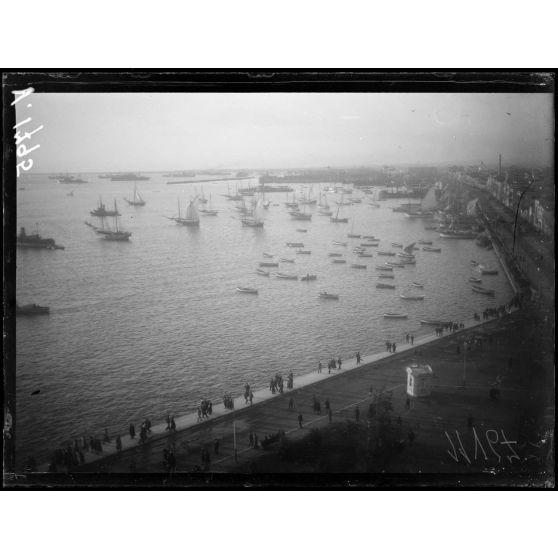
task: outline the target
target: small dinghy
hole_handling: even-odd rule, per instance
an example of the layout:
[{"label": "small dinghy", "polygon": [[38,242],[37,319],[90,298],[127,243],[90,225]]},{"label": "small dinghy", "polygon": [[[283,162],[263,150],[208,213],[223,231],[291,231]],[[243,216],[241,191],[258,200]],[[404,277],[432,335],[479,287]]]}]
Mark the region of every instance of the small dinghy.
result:
[{"label": "small dinghy", "polygon": [[330,293],[328,293],[324,291],[324,292],[319,293],[318,297],[322,299],[328,299],[337,300],[339,299],[339,295]]},{"label": "small dinghy", "polygon": [[280,279],[293,280],[298,280],[298,276],[296,275],[281,273],[276,273],[275,276]]},{"label": "small dinghy", "polygon": [[394,247],[403,248],[403,245],[399,243],[392,243],[390,244]]},{"label": "small dinghy", "polygon": [[439,253],[441,252],[441,248],[428,246],[426,246],[422,248],[423,251],[428,252],[435,252]]},{"label": "small dinghy", "polygon": [[395,279],[395,275],[393,274],[385,273],[381,273],[377,276],[380,278],[391,279]]},{"label": "small dinghy", "polygon": [[346,263],[346,260],[344,259],[334,259],[333,258],[332,263],[337,264],[341,264]]},{"label": "small dinghy", "polygon": [[296,230],[297,232],[306,233],[307,231],[307,229],[297,228]]},{"label": "small dinghy", "polygon": [[383,283],[377,283],[376,286],[376,288],[387,289],[395,289],[395,285]]},{"label": "small dinghy", "polygon": [[287,242],[286,245],[287,247],[298,248],[304,248],[304,243],[298,242]]},{"label": "small dinghy", "polygon": [[280,262],[285,263],[294,263],[295,261],[294,259],[284,258],[280,258]]},{"label": "small dinghy", "polygon": [[327,254],[329,255],[327,256],[332,257],[341,257],[342,255],[341,253],[331,252]]},{"label": "small dinghy", "polygon": [[335,241],[333,241],[333,244],[346,247],[347,246],[347,242]]},{"label": "small dinghy", "polygon": [[260,268],[257,268],[256,271],[259,275],[265,276],[269,276],[270,274],[270,272],[268,271],[266,271]]},{"label": "small dinghy", "polygon": [[367,266],[362,264],[351,264],[351,268],[360,269],[367,269]]},{"label": "small dinghy", "polygon": [[395,252],[387,251],[378,251],[377,254],[381,256],[395,256],[396,254]]},{"label": "small dinghy", "polygon": [[400,294],[400,298],[404,300],[413,300],[415,301],[424,300],[424,296],[422,295],[412,295]]},{"label": "small dinghy", "polygon": [[482,281],[481,279],[477,277],[472,276],[470,277],[469,278],[469,282],[474,283],[481,283]]},{"label": "small dinghy", "polygon": [[431,245],[434,243],[431,241],[420,240],[419,239],[418,244],[425,245]]},{"label": "small dinghy", "polygon": [[363,258],[371,258],[374,256],[371,254],[364,253],[360,253],[359,252],[358,257]]},{"label": "small dinghy", "polygon": [[384,271],[393,271],[393,267],[389,265],[379,265],[375,266],[376,271],[377,270]]},{"label": "small dinghy", "polygon": [[422,288],[420,289],[424,288],[424,285],[422,283],[416,282],[412,282],[411,285],[416,288]]},{"label": "small dinghy", "polygon": [[236,288],[237,292],[247,294],[258,294],[258,290],[254,288],[244,287],[238,287]]},{"label": "small dinghy", "polygon": [[408,315],[407,314],[397,313],[384,313],[383,317],[385,318],[398,319],[404,319],[408,317]]},{"label": "small dinghy", "polygon": [[310,255],[311,253],[311,251],[309,250],[297,250],[296,254],[306,255]]},{"label": "small dinghy", "polygon": [[488,289],[477,285],[472,285],[472,290],[475,292],[486,295],[493,296],[496,292],[492,289]]},{"label": "small dinghy", "polygon": [[306,274],[306,275],[301,277],[301,281],[310,281],[318,279],[316,275]]},{"label": "small dinghy", "polygon": [[262,267],[278,267],[279,265],[279,263],[275,262],[259,262],[259,266]]}]

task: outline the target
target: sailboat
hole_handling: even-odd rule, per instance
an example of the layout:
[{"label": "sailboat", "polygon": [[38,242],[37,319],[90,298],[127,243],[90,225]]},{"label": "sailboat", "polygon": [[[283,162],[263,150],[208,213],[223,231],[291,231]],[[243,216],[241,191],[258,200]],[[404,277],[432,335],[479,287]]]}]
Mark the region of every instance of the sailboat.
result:
[{"label": "sailboat", "polygon": [[257,199],[255,203],[252,211],[250,215],[247,215],[241,219],[242,225],[255,228],[263,228],[264,224],[263,215],[263,207],[261,199]]},{"label": "sailboat", "polygon": [[178,198],[178,217],[168,217],[168,219],[173,220],[177,224],[185,226],[192,226],[196,227],[199,226],[199,215],[195,205],[196,197],[192,200],[191,200],[186,211],[185,217],[181,217],[180,206],[180,202]]},{"label": "sailboat", "polygon": [[118,218],[119,214],[117,208],[116,201],[115,199],[114,206],[114,230],[107,228],[105,224],[105,220],[104,215],[101,219],[102,224],[101,228],[96,228],[95,230],[98,234],[102,235],[103,239],[109,241],[128,241],[132,233],[119,229]]},{"label": "sailboat", "polygon": [[438,207],[438,203],[436,198],[435,187],[431,186],[422,200],[420,205],[420,209],[414,210],[410,209],[404,212],[405,216],[410,218],[423,217],[432,217],[434,210]]},{"label": "sailboat", "polygon": [[107,209],[105,205],[99,197],[98,207],[90,212],[91,216],[101,217],[114,216],[121,216],[116,209],[114,211]]},{"label": "sailboat", "polygon": [[212,202],[211,195],[210,193],[209,204],[209,208],[204,208],[200,209],[200,213],[203,215],[208,216],[217,216],[219,211],[212,208]]},{"label": "sailboat", "polygon": [[144,206],[146,203],[137,191],[136,183],[134,183],[134,193],[132,201],[125,198],[124,198],[126,202],[130,205],[135,206]]},{"label": "sailboat", "polygon": [[330,219],[331,222],[340,223],[348,223],[348,218],[340,218],[339,215],[339,209],[338,207],[337,212],[335,217],[331,216]]}]

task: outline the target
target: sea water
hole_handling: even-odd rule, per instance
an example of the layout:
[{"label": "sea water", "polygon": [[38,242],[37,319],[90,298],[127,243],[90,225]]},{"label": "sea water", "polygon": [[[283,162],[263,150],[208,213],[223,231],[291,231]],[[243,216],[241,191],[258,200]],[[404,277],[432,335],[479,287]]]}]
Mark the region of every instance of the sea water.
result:
[{"label": "sea water", "polygon": [[[386,200],[377,208],[366,203],[372,198],[355,190],[351,197],[363,197],[363,203],[337,207],[338,194],[327,194],[331,210],[349,218],[349,224],[333,223],[313,206],[304,206],[312,215],[312,221],[293,220],[288,213],[286,193],[265,194],[270,203],[263,229],[243,227],[234,203],[223,195],[236,189],[234,180],[170,185],[161,174],[152,173],[149,180],[136,183],[146,206],[130,207],[122,198],[132,199],[134,185],[83,174],[86,184],[60,184],[41,175],[24,175],[17,185],[17,225],[55,239],[66,250],[44,251],[17,249],[17,303],[49,305],[50,315],[16,318],[17,384],[17,453],[20,460],[31,454],[39,461],[61,444],[81,435],[101,435],[105,427],[112,435],[125,432],[130,422],[161,422],[167,414],[179,415],[194,410],[202,397],[220,401],[224,393],[241,394],[247,382],[254,388],[266,386],[274,374],[299,374],[313,370],[332,356],[348,359],[383,349],[386,339],[401,342],[407,332],[421,333],[420,319],[462,320],[487,307],[509,302],[512,292],[501,269],[497,276],[482,276],[482,286],[496,290],[494,298],[473,293],[468,279],[472,272],[471,260],[499,268],[495,253],[478,247],[470,240],[444,240],[434,231],[424,231],[424,221],[391,211],[402,200]],[[390,243],[407,244],[420,239],[433,241],[442,253],[416,251],[416,264],[394,269],[395,279],[396,290],[375,289],[379,272],[374,267],[396,257],[377,256],[377,250],[400,251]],[[107,242],[83,222],[99,225],[89,213],[97,206],[99,196],[109,208],[117,199],[121,227],[133,233],[130,242]],[[200,216],[200,228],[181,227],[165,217],[176,216],[179,199],[182,213],[202,187],[218,217]],[[381,238],[379,248],[365,248],[374,258],[358,258],[351,250],[366,240],[346,237],[349,232]],[[255,274],[264,252],[296,260],[270,269],[270,278]],[[290,281],[274,278],[274,271],[319,277],[314,281]],[[286,242],[302,242],[311,255],[299,255]],[[424,294],[424,301],[401,301],[400,293]],[[384,312],[405,312],[407,320],[384,319]],[[333,264],[327,253],[341,252],[347,264]],[[258,288],[259,295],[237,293],[236,286]],[[339,300],[318,299],[320,291],[339,294]],[[351,263],[366,264],[368,269],[351,269]],[[413,289],[411,282],[424,283],[424,290]],[[320,185],[314,185],[313,196],[317,197]],[[347,248],[333,242],[348,242]]]}]

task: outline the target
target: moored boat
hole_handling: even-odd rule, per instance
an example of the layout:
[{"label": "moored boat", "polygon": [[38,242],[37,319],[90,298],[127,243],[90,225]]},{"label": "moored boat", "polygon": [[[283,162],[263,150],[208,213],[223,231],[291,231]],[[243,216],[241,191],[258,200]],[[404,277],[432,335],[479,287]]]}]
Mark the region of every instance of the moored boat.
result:
[{"label": "moored boat", "polygon": [[296,254],[305,255],[310,255],[311,253],[311,251],[309,250],[298,250],[297,249]]},{"label": "moored boat", "polygon": [[372,254],[366,253],[358,253],[358,257],[361,258],[372,258],[373,256]]},{"label": "moored boat", "polygon": [[432,241],[418,240],[418,244],[425,245],[432,245],[433,243]]},{"label": "moored boat", "polygon": [[244,287],[238,287],[236,288],[237,292],[247,294],[258,294],[258,290],[254,288]]},{"label": "moored boat", "polygon": [[395,252],[387,251],[378,251],[377,254],[381,256],[395,256],[396,254]]},{"label": "moored boat", "polygon": [[379,273],[378,276],[379,278],[390,279],[395,279],[395,276],[396,275],[384,272],[383,273]]},{"label": "moored boat", "polygon": [[298,280],[298,276],[296,275],[277,272],[276,274],[275,272],[275,276],[280,279],[294,280]]},{"label": "moored boat", "polygon": [[332,263],[337,264],[347,263],[345,259],[334,259],[333,258]]},{"label": "moored boat", "polygon": [[493,289],[488,289],[475,284],[474,285],[473,283],[472,288],[473,291],[478,293],[487,295],[492,296],[496,293]]},{"label": "moored boat", "polygon": [[477,277],[472,276],[470,277],[469,278],[469,282],[476,283],[481,283],[482,281],[481,279]]},{"label": "moored boat", "polygon": [[410,300],[417,301],[424,300],[424,296],[422,295],[412,295],[400,294],[400,298],[404,300]]},{"label": "moored boat", "polygon": [[306,275],[301,277],[301,281],[309,281],[316,280],[318,276],[310,274],[306,274]]},{"label": "moored boat", "polygon": [[367,269],[367,266],[363,264],[351,264],[351,268],[360,269]]},{"label": "moored boat", "polygon": [[408,315],[407,314],[399,313],[384,313],[383,317],[385,318],[400,319],[404,319],[408,317]]},{"label": "moored boat", "polygon": [[376,288],[387,289],[395,289],[395,285],[383,283],[376,283]]},{"label": "moored boat", "polygon": [[287,247],[296,248],[304,248],[304,243],[300,242],[287,242],[286,245]]},{"label": "moored boat", "polygon": [[336,300],[339,299],[339,295],[336,294],[328,293],[324,291],[324,292],[319,293],[318,297],[324,299],[332,299]]},{"label": "moored boat", "polygon": [[384,271],[393,271],[393,267],[390,265],[379,265],[375,266],[376,271],[377,270]]},{"label": "moored boat", "polygon": [[393,268],[394,267],[401,268],[405,267],[405,263],[396,261],[389,261],[384,264]]},{"label": "moored boat", "polygon": [[21,305],[16,304],[16,315],[35,315],[50,314],[50,308],[47,306],[42,306],[35,304],[30,304],[19,306]]},{"label": "moored boat", "polygon": [[256,271],[259,275],[265,276],[269,276],[270,274],[270,272],[268,271],[266,271],[260,268],[257,268]]},{"label": "moored boat", "polygon": [[36,232],[31,234],[27,234],[24,227],[21,227],[20,232],[16,240],[16,246],[26,248],[46,249],[50,250],[59,249],[64,249],[64,247],[56,244],[54,239],[41,237],[38,232],[38,226]]},{"label": "moored boat", "polygon": [[330,257],[342,257],[342,255],[341,253],[333,252],[329,252],[328,255]]},{"label": "moored boat", "polygon": [[416,282],[412,282],[411,285],[416,288],[422,288],[420,289],[424,288],[424,285],[422,283]]},{"label": "moored boat", "polygon": [[422,248],[423,251],[428,252],[435,252],[439,253],[441,252],[441,248],[428,246],[426,246]]},{"label": "moored boat", "polygon": [[274,262],[264,261],[266,262],[259,262],[259,266],[263,268],[264,267],[278,267],[280,263]]},{"label": "moored boat", "polygon": [[280,260],[278,261],[285,263],[294,263],[295,261],[294,259],[286,258],[280,258]]},{"label": "moored boat", "polygon": [[482,265],[480,265],[478,266],[481,274],[484,275],[496,275],[499,273],[497,269],[493,268],[489,268]]}]

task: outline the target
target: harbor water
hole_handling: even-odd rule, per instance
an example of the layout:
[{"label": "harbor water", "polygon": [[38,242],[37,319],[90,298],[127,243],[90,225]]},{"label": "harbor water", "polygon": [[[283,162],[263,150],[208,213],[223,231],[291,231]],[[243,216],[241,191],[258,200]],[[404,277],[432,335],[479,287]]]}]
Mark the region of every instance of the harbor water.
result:
[{"label": "harbor water", "polygon": [[[274,374],[303,374],[334,356],[344,359],[381,350],[386,340],[401,341],[409,331],[418,334],[432,329],[420,326],[420,319],[461,321],[486,308],[509,302],[513,293],[493,251],[478,247],[473,240],[443,240],[435,231],[424,229],[424,221],[391,210],[405,200],[386,200],[373,207],[369,196],[355,190],[349,197],[362,197],[362,203],[338,206],[341,194],[326,194],[333,213],[350,219],[348,223],[332,223],[329,217],[319,215],[316,206],[304,206],[312,215],[311,221],[293,220],[287,211],[287,193],[265,194],[270,204],[263,229],[243,227],[235,203],[225,198],[229,187],[226,181],[169,185],[161,174],[152,173],[150,180],[136,183],[146,206],[130,207],[122,198],[133,198],[133,182],[116,182],[84,174],[85,184],[60,184],[41,175],[25,175],[17,184],[17,223],[31,233],[37,225],[41,236],[54,238],[65,250],[17,249],[17,303],[34,303],[51,307],[49,316],[18,316],[16,325],[17,385],[17,459],[31,455],[41,462],[59,445],[79,436],[100,435],[106,427],[112,435],[125,432],[130,422],[138,424],[147,417],[153,422],[192,411],[204,397],[218,402],[226,391],[239,396],[247,382],[255,389],[266,386]],[[133,233],[129,242],[106,242],[83,222],[98,224],[89,212],[97,206],[99,195],[108,207],[117,199],[121,227]],[[395,279],[379,279],[375,266],[398,258],[378,255],[377,250],[399,252],[391,243],[407,245],[420,239],[433,242],[442,252],[415,251],[416,264],[394,269]],[[200,228],[183,227],[164,217],[176,216],[178,197],[183,212],[191,198],[203,192],[219,215],[200,217]],[[496,290],[494,298],[473,292],[469,281],[474,269],[470,260],[501,269],[498,275],[482,275],[482,286]],[[366,247],[372,258],[358,258],[351,250],[367,240],[347,237],[349,232],[381,238],[379,247]],[[263,253],[296,261],[269,268],[269,278],[256,273],[259,262],[267,261]],[[316,274],[316,281],[291,281],[274,278],[275,271],[297,275]],[[298,254],[287,242],[302,242],[310,254]],[[400,294],[424,294],[423,301],[401,300]],[[258,288],[258,295],[237,293],[238,286]],[[319,299],[321,290],[340,295],[338,300]],[[385,312],[409,314],[407,319],[385,319]],[[346,263],[332,263],[330,252],[342,253]],[[377,281],[394,283],[395,289],[376,289]],[[351,268],[352,263],[365,264],[367,269]],[[412,287],[411,282],[424,283],[423,290]],[[313,185],[314,198],[323,185]]]}]

